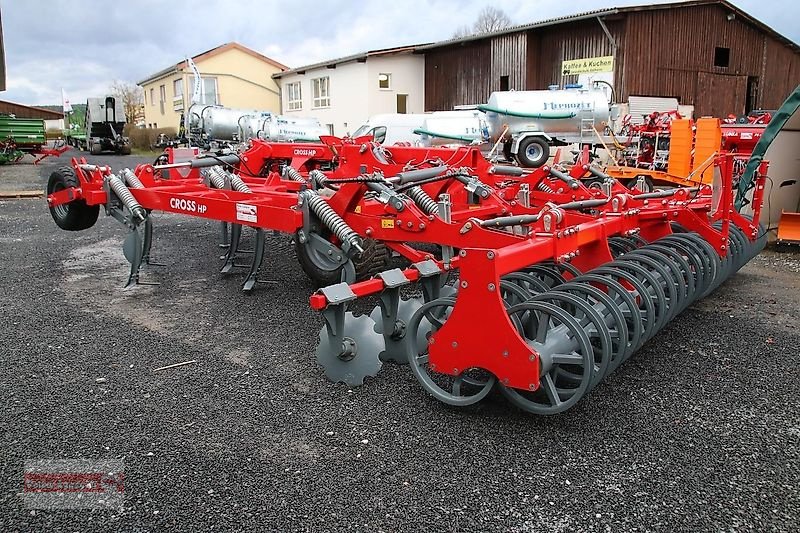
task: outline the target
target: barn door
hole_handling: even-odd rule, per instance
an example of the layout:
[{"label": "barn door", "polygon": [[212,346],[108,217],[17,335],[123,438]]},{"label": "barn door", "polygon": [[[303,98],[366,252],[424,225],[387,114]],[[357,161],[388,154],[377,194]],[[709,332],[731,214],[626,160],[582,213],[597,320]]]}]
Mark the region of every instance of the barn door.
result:
[{"label": "barn door", "polygon": [[697,91],[695,105],[695,117],[708,116],[723,118],[730,114],[738,116],[745,113],[747,94],[747,76],[728,75],[705,72],[699,72],[697,76]]}]

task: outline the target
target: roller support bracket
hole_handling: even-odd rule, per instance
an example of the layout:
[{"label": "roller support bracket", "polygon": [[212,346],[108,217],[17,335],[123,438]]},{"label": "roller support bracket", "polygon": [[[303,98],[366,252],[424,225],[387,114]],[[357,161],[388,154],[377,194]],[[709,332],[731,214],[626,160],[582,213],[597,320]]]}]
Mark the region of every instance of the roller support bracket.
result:
[{"label": "roller support bracket", "polygon": [[381,311],[382,329],[386,349],[381,354],[381,361],[391,361],[399,363],[407,363],[407,357],[403,341],[406,331],[406,324],[398,320],[398,312],[400,301],[400,289],[410,283],[400,269],[397,268],[379,273],[377,277],[383,281],[384,289],[379,296],[379,307]]},{"label": "roller support bracket", "polygon": [[419,272],[420,278],[420,284],[422,288],[424,300],[426,303],[439,298],[443,282],[443,278],[446,274],[438,265],[434,260],[426,260],[410,265]]}]

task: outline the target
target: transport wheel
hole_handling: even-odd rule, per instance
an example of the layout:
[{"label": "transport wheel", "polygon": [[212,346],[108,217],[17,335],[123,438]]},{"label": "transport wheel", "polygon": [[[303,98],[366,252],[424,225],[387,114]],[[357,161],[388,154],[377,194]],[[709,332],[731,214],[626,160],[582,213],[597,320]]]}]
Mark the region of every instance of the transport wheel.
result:
[{"label": "transport wheel", "polygon": [[550,154],[549,150],[549,146],[545,140],[537,137],[529,137],[521,142],[518,147],[517,158],[521,166],[528,168],[537,168],[545,164],[549,158]]},{"label": "transport wheel", "polygon": [[102,145],[99,143],[90,143],[89,148],[90,153],[93,155],[100,155],[102,152]]},{"label": "transport wheel", "polygon": [[[317,286],[322,287],[335,284],[341,282],[341,275],[342,267],[322,253],[312,249],[295,238],[295,251],[302,270],[308,275]],[[364,239],[362,246],[365,252],[352,258],[358,280],[366,279],[384,270],[389,261],[390,253],[384,243],[369,239]]]},{"label": "transport wheel", "polygon": [[[50,208],[50,212],[55,222],[60,228],[70,231],[77,231],[90,228],[96,223],[99,213],[100,205],[88,206],[84,200],[80,199],[69,203],[55,206]],[[48,195],[68,188],[80,186],[79,180],[71,167],[65,166],[54,171],[49,178],[46,191]]]}]

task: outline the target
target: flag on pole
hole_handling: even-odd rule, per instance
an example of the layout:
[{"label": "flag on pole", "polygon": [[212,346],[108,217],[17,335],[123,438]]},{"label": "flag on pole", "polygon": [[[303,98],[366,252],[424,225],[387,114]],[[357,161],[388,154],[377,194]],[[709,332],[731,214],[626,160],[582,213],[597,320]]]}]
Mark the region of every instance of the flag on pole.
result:
[{"label": "flag on pole", "polygon": [[69,99],[66,94],[64,89],[63,88],[61,89],[62,95],[62,100],[63,112],[64,114],[71,113],[73,110]]},{"label": "flag on pole", "polygon": [[193,83],[193,90],[191,102],[194,103],[200,103],[201,99],[202,87],[202,81],[199,70],[191,58],[187,57],[188,66],[189,66],[193,73],[194,78]]}]

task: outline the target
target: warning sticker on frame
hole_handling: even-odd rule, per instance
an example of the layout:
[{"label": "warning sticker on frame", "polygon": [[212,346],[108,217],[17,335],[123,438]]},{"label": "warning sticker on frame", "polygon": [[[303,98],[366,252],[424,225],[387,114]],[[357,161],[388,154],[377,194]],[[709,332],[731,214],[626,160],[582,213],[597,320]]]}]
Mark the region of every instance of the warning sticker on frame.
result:
[{"label": "warning sticker on frame", "polygon": [[256,223],[258,219],[257,212],[257,206],[248,204],[236,203],[236,219],[240,221]]}]

